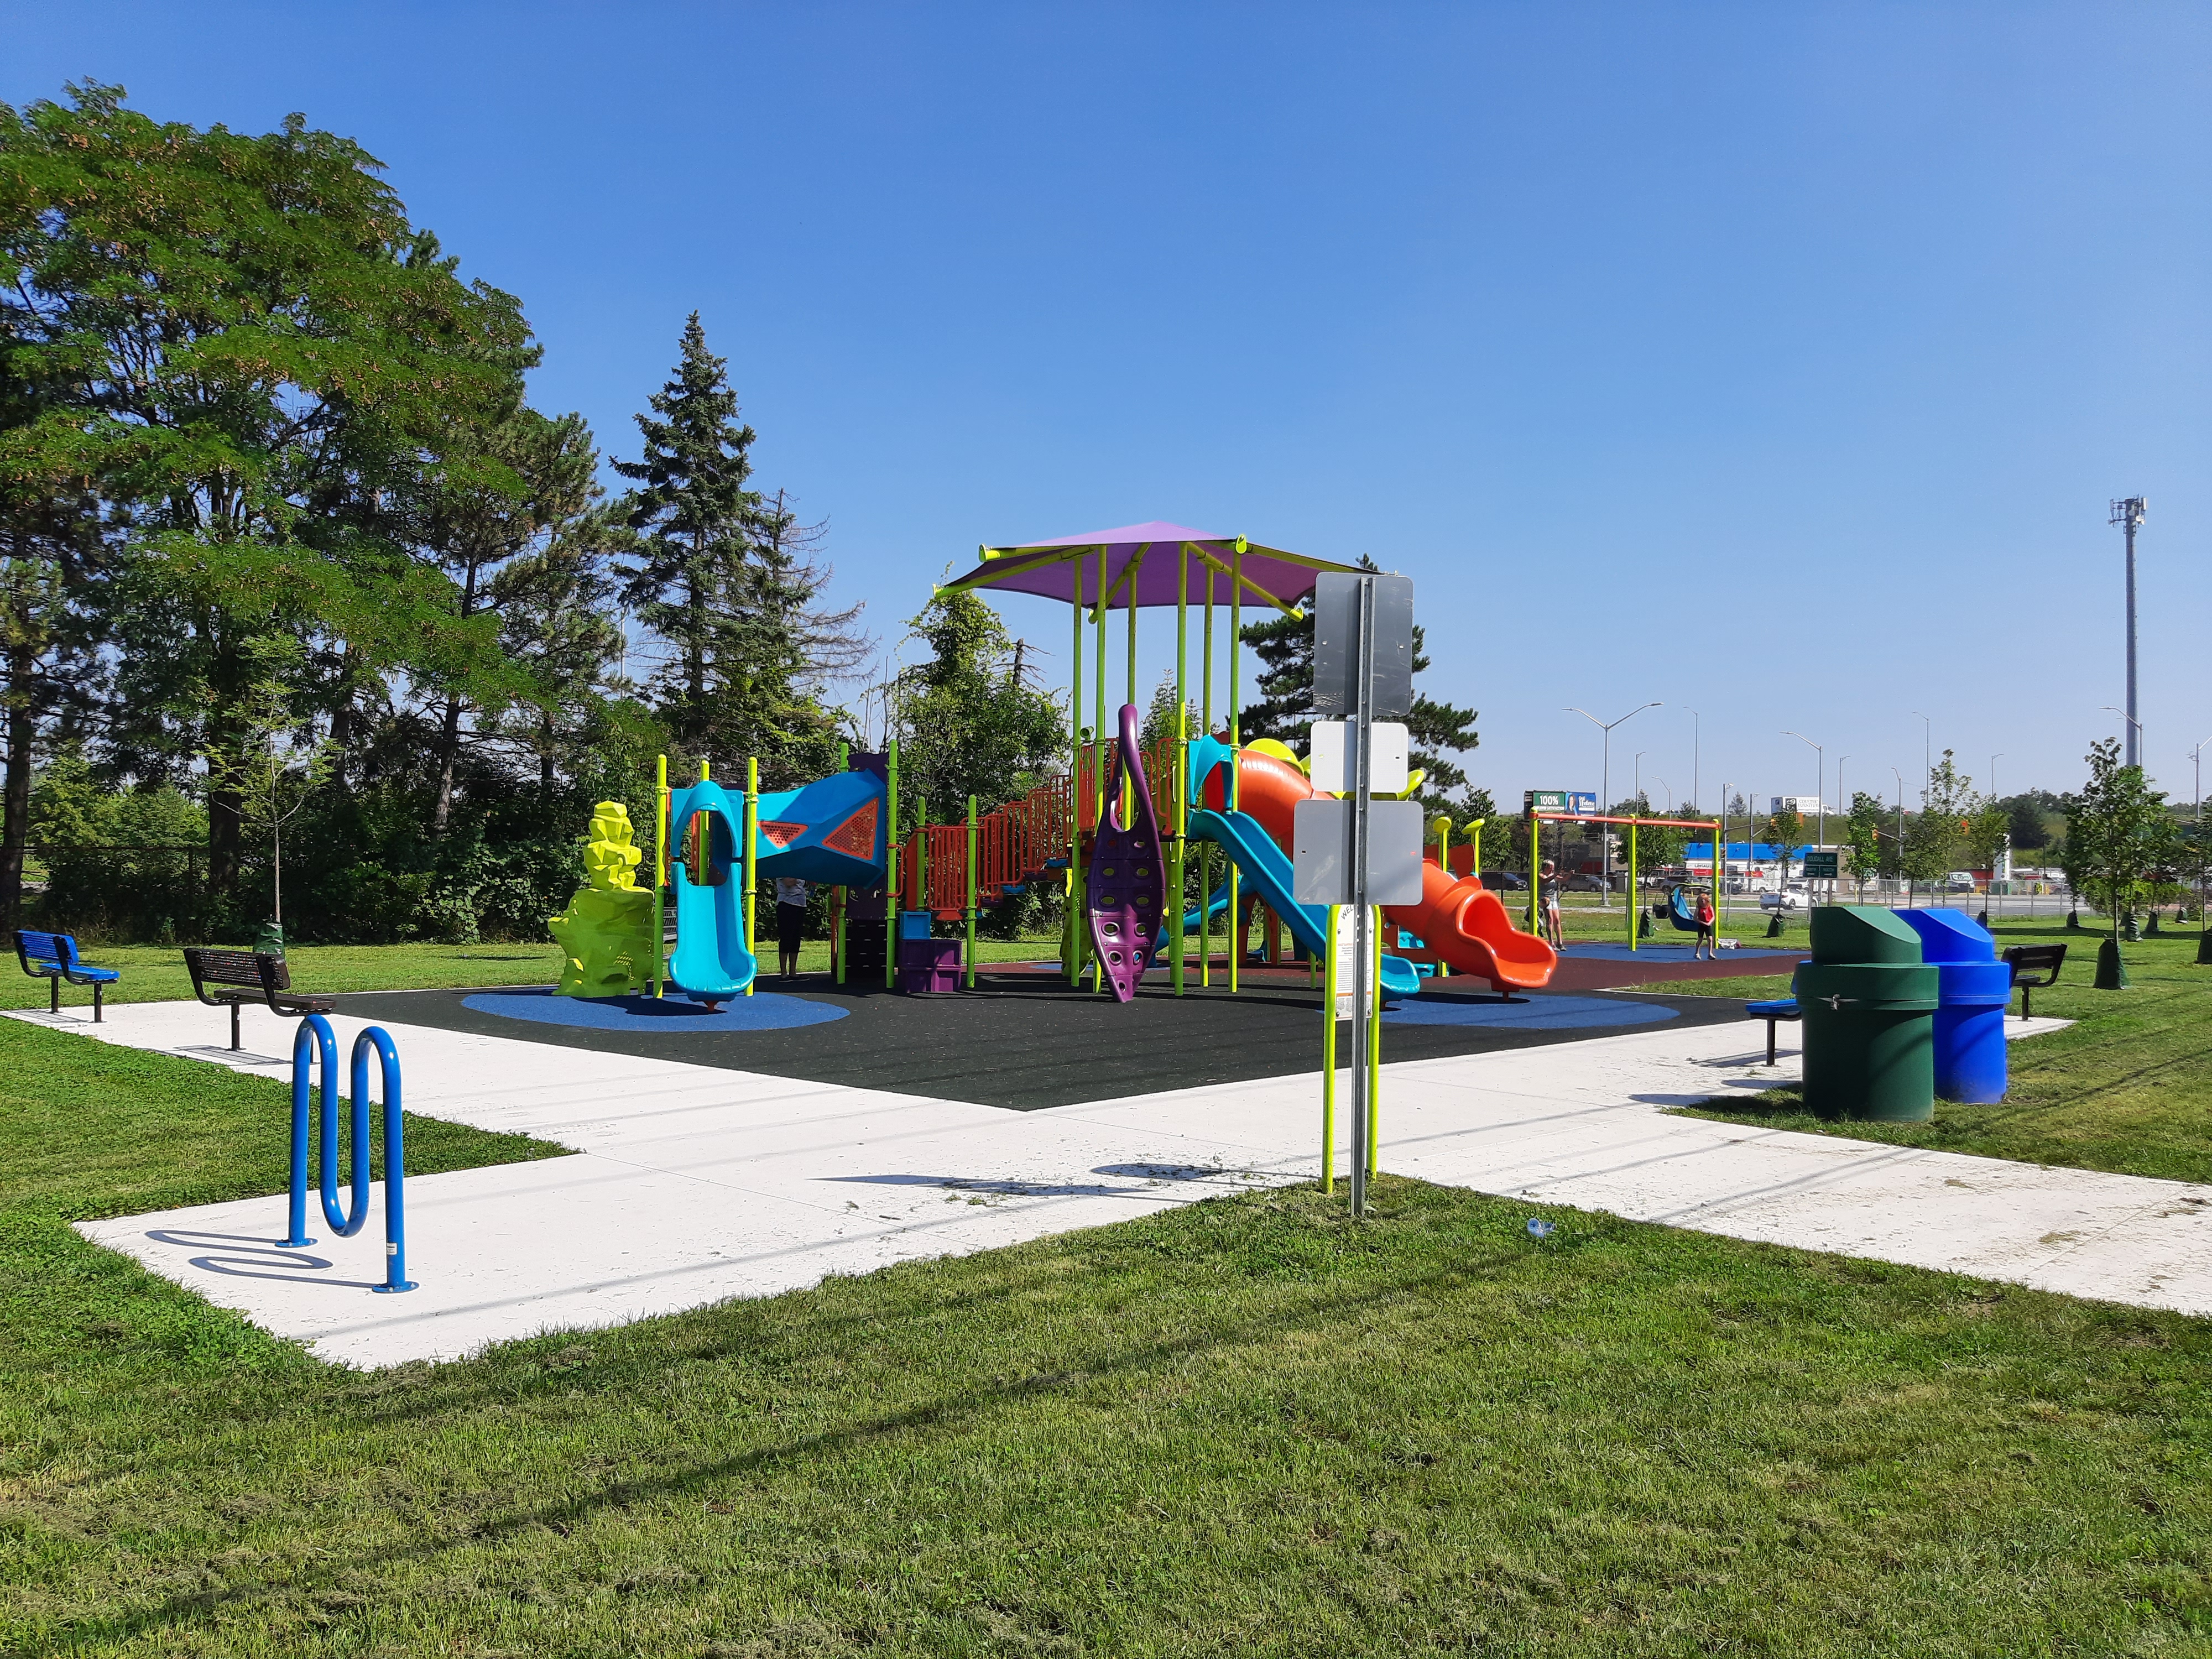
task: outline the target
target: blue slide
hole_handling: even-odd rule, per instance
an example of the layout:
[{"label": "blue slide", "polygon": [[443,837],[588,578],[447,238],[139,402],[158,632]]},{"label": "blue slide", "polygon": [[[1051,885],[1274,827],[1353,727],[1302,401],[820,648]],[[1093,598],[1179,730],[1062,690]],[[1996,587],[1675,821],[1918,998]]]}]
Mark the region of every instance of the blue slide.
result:
[{"label": "blue slide", "polygon": [[[1244,813],[1206,809],[1189,815],[1188,835],[1218,844],[1237,866],[1255,896],[1282,918],[1297,944],[1316,962],[1327,959],[1327,907],[1305,905],[1292,898],[1292,862],[1257,820]],[[1382,982],[1384,992],[1396,995],[1413,995],[1419,991],[1419,976],[1406,959],[1386,955],[1382,957]]]},{"label": "blue slide", "polygon": [[668,978],[684,994],[711,1008],[742,994],[754,979],[757,963],[745,946],[743,913],[743,865],[736,853],[743,831],[743,807],[714,782],[704,781],[671,795],[671,848],[680,849],[695,819],[706,844],[705,882],[695,883],[690,861],[678,856],[673,864],[672,885],[678,928],[678,943],[666,967]]}]

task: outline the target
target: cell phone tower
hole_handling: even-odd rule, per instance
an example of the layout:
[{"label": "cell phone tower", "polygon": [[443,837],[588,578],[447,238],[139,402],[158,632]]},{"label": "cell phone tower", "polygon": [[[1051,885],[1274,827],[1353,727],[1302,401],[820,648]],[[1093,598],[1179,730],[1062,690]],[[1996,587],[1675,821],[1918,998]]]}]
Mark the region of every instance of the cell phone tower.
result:
[{"label": "cell phone tower", "polygon": [[2124,528],[2125,543],[2126,673],[2125,716],[2128,726],[2125,739],[2126,763],[2132,767],[2141,764],[2141,731],[2137,698],[2137,615],[2136,538],[2146,515],[2147,500],[2142,496],[2111,501],[2108,523]]}]

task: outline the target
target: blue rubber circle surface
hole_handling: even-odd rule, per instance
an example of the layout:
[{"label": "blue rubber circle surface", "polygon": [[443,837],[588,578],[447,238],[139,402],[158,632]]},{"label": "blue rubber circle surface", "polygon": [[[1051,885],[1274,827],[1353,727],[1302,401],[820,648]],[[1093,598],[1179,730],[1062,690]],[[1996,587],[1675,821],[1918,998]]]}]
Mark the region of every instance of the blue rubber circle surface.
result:
[{"label": "blue rubber circle surface", "polygon": [[1425,994],[1385,1007],[1380,1017],[1384,1024],[1492,1027],[1504,1030],[1553,1030],[1643,1025],[1677,1018],[1676,1010],[1653,1004],[1591,997],[1547,995],[1510,1001],[1460,1000]]},{"label": "blue rubber circle surface", "polygon": [[591,999],[556,996],[550,987],[513,991],[477,993],[462,999],[469,1010],[539,1024],[588,1029],[672,1035],[691,1033],[772,1030],[823,1024],[847,1018],[846,1009],[782,994],[760,992],[750,997],[737,996],[714,1012],[687,998],[673,995],[658,1001],[648,996]]}]

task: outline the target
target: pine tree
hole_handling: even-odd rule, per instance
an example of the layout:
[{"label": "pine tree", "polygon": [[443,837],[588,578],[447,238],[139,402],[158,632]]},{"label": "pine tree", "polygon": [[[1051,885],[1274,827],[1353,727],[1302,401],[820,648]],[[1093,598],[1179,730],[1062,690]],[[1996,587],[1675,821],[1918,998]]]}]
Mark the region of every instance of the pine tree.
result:
[{"label": "pine tree", "polygon": [[[1239,638],[1261,661],[1255,684],[1260,698],[1240,712],[1239,732],[1243,741],[1268,737],[1287,744],[1297,754],[1305,753],[1312,708],[1314,626],[1310,611],[1300,617],[1278,616],[1243,627]],[[1419,798],[1428,811],[1447,812],[1460,819],[1488,816],[1486,793],[1468,791],[1466,770],[1449,758],[1478,747],[1477,711],[1440,702],[1417,690],[1407,719],[1411,766],[1426,774]],[[1425,650],[1425,631],[1417,624],[1413,634],[1412,672],[1416,678],[1432,665]],[[1362,556],[1361,568],[1376,570],[1372,560]]]},{"label": "pine tree", "polygon": [[671,659],[653,680],[656,707],[678,743],[690,751],[731,763],[757,757],[766,785],[787,787],[832,766],[836,724],[821,700],[826,680],[851,668],[867,649],[855,626],[860,606],[834,613],[818,607],[830,574],[813,561],[823,526],[801,525],[781,491],[771,502],[748,486],[755,430],[741,421],[724,360],[710,354],[697,313],[686,321],[676,374],[650,401],[653,414],[636,416],[645,445],[642,460],[615,463],[619,472],[641,484],[623,502],[627,523],[641,538],[623,596],[640,618],[672,648]]},{"label": "pine tree", "polygon": [[674,659],[658,678],[662,708],[679,738],[696,744],[710,725],[709,679],[715,665],[719,604],[743,586],[750,526],[761,502],[747,486],[755,430],[738,419],[738,398],[726,380],[726,361],[709,353],[699,314],[694,311],[684,326],[675,376],[648,400],[653,414],[635,416],[643,440],[643,459],[613,463],[617,472],[641,484],[626,498],[627,523],[642,537],[638,565],[626,585],[625,597],[643,622],[675,649]]}]

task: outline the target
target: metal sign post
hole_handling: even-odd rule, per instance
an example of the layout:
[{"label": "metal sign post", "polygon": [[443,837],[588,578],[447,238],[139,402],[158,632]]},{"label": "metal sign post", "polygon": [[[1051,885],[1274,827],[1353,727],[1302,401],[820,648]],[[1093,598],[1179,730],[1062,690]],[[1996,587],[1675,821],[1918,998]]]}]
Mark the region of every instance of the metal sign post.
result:
[{"label": "metal sign post", "polygon": [[[1372,800],[1380,766],[1377,743],[1377,723],[1401,720],[1411,708],[1413,583],[1402,576],[1330,573],[1320,577],[1315,594],[1315,713],[1342,720],[1342,780],[1348,799],[1300,802],[1297,813],[1294,894],[1301,902],[1347,904],[1352,908],[1350,988],[1336,975],[1334,991],[1349,989],[1354,1035],[1352,1197],[1354,1215],[1366,1214],[1375,1103],[1378,948],[1375,905],[1418,900],[1421,831],[1419,806],[1412,801]],[[1378,830],[1383,832],[1384,867],[1373,868]],[[1332,1046],[1336,1008],[1326,1008]]]}]

